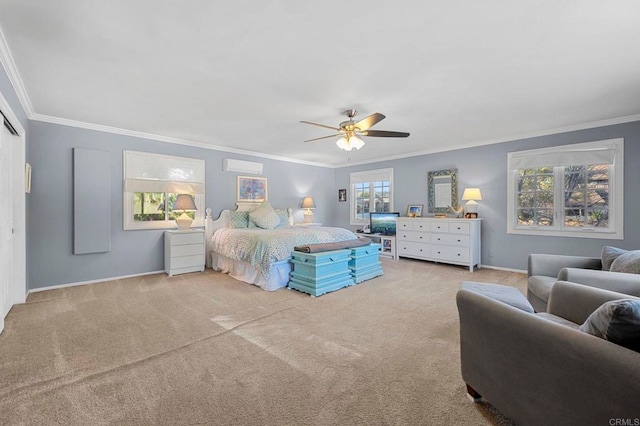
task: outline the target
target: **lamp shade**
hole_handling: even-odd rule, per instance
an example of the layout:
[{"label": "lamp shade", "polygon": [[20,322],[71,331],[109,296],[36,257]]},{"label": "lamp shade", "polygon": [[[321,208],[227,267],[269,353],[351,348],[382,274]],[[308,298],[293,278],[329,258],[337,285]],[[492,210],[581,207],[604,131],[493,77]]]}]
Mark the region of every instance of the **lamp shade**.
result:
[{"label": "lamp shade", "polygon": [[301,208],[306,209],[315,209],[316,207],[315,203],[312,197],[305,197],[302,202]]},{"label": "lamp shade", "polygon": [[482,197],[481,192],[479,188],[465,188],[462,198],[463,201],[478,201],[482,200]]},{"label": "lamp shade", "polygon": [[179,194],[176,199],[172,207],[173,210],[192,211],[197,210],[194,199],[191,195],[187,194]]}]

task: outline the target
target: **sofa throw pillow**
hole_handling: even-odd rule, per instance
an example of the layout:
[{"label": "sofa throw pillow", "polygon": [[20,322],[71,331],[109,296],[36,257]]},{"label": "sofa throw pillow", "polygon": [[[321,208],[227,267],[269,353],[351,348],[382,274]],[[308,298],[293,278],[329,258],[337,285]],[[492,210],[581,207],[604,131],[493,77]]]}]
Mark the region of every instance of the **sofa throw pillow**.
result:
[{"label": "sofa throw pillow", "polygon": [[276,226],[278,227],[285,227],[290,225],[288,213],[286,209],[275,209],[275,211],[278,215],[280,217],[280,221],[279,225]]},{"label": "sofa throw pillow", "polygon": [[622,299],[607,302],[602,305],[588,317],[584,324],[579,327],[579,330],[607,340],[640,353],[640,299]]},{"label": "sofa throw pillow", "polygon": [[627,273],[640,274],[640,250],[636,250],[632,251],[629,251],[618,256],[613,262],[610,269],[611,272],[620,272]]},{"label": "sofa throw pillow", "polygon": [[273,229],[280,224],[280,217],[274,210],[270,204],[265,202],[249,214],[249,217],[258,227],[266,229]]},{"label": "sofa throw pillow", "polygon": [[610,271],[612,263],[616,260],[616,258],[623,254],[627,252],[627,250],[609,246],[604,246],[602,249],[601,254],[602,270],[606,271]]},{"label": "sofa throw pillow", "polygon": [[230,211],[229,226],[231,228],[247,228],[249,220],[249,211]]}]

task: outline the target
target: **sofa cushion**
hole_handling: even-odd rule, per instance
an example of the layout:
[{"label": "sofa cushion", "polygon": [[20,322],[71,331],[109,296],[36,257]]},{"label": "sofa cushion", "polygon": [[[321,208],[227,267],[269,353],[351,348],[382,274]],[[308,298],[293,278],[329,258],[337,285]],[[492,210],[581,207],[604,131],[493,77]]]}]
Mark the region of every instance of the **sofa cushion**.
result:
[{"label": "sofa cushion", "polygon": [[268,202],[263,203],[249,214],[250,220],[254,222],[258,227],[266,229],[273,229],[280,224],[280,217]]},{"label": "sofa cushion", "polygon": [[490,283],[483,283],[466,281],[461,284],[461,289],[468,290],[486,296],[527,312],[533,313],[534,309],[522,293],[518,289],[513,287]]},{"label": "sofa cushion", "polygon": [[578,324],[576,324],[566,319],[556,315],[545,312],[541,312],[536,314],[536,315],[549,321],[551,321],[561,325],[569,327],[573,329],[577,329],[581,326]]},{"label": "sofa cushion", "polygon": [[632,251],[629,251],[618,256],[613,262],[610,269],[611,272],[618,272],[627,273],[640,274],[640,250],[636,250]]},{"label": "sofa cushion", "polygon": [[627,250],[622,249],[610,246],[604,246],[602,249],[601,254],[602,270],[609,271],[613,262],[621,255],[627,252]]},{"label": "sofa cushion", "polygon": [[621,299],[607,302],[602,305],[588,317],[586,321],[579,328],[579,330],[607,340],[635,351],[640,352],[640,300],[636,299]]}]

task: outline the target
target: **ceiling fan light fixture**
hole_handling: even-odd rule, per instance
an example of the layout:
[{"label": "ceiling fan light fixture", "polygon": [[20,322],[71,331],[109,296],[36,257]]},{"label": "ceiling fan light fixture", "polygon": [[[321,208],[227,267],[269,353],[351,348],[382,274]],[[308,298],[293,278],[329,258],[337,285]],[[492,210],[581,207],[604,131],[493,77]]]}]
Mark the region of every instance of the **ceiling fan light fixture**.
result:
[{"label": "ceiling fan light fixture", "polygon": [[352,149],[352,147],[346,137],[343,137],[336,141],[336,145],[341,149],[345,150],[346,151],[351,151]]},{"label": "ceiling fan light fixture", "polygon": [[349,139],[349,143],[351,147],[356,149],[357,150],[361,149],[365,144],[365,142],[360,138],[356,135],[354,133]]}]

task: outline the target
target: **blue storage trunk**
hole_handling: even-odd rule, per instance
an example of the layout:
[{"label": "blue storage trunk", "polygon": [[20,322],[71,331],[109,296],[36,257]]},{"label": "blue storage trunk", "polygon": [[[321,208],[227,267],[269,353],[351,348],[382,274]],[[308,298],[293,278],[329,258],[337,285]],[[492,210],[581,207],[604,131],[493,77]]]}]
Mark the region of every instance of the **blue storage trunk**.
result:
[{"label": "blue storage trunk", "polygon": [[293,269],[289,283],[289,287],[309,294],[313,296],[319,296],[328,292],[337,290],[346,286],[355,284],[349,268],[349,263],[351,250],[344,249],[340,250],[312,253],[293,252],[292,257]]},{"label": "blue storage trunk", "polygon": [[350,271],[355,283],[359,283],[372,278],[383,275],[382,266],[379,257],[380,244],[375,244],[350,249],[351,251],[349,266]]}]

